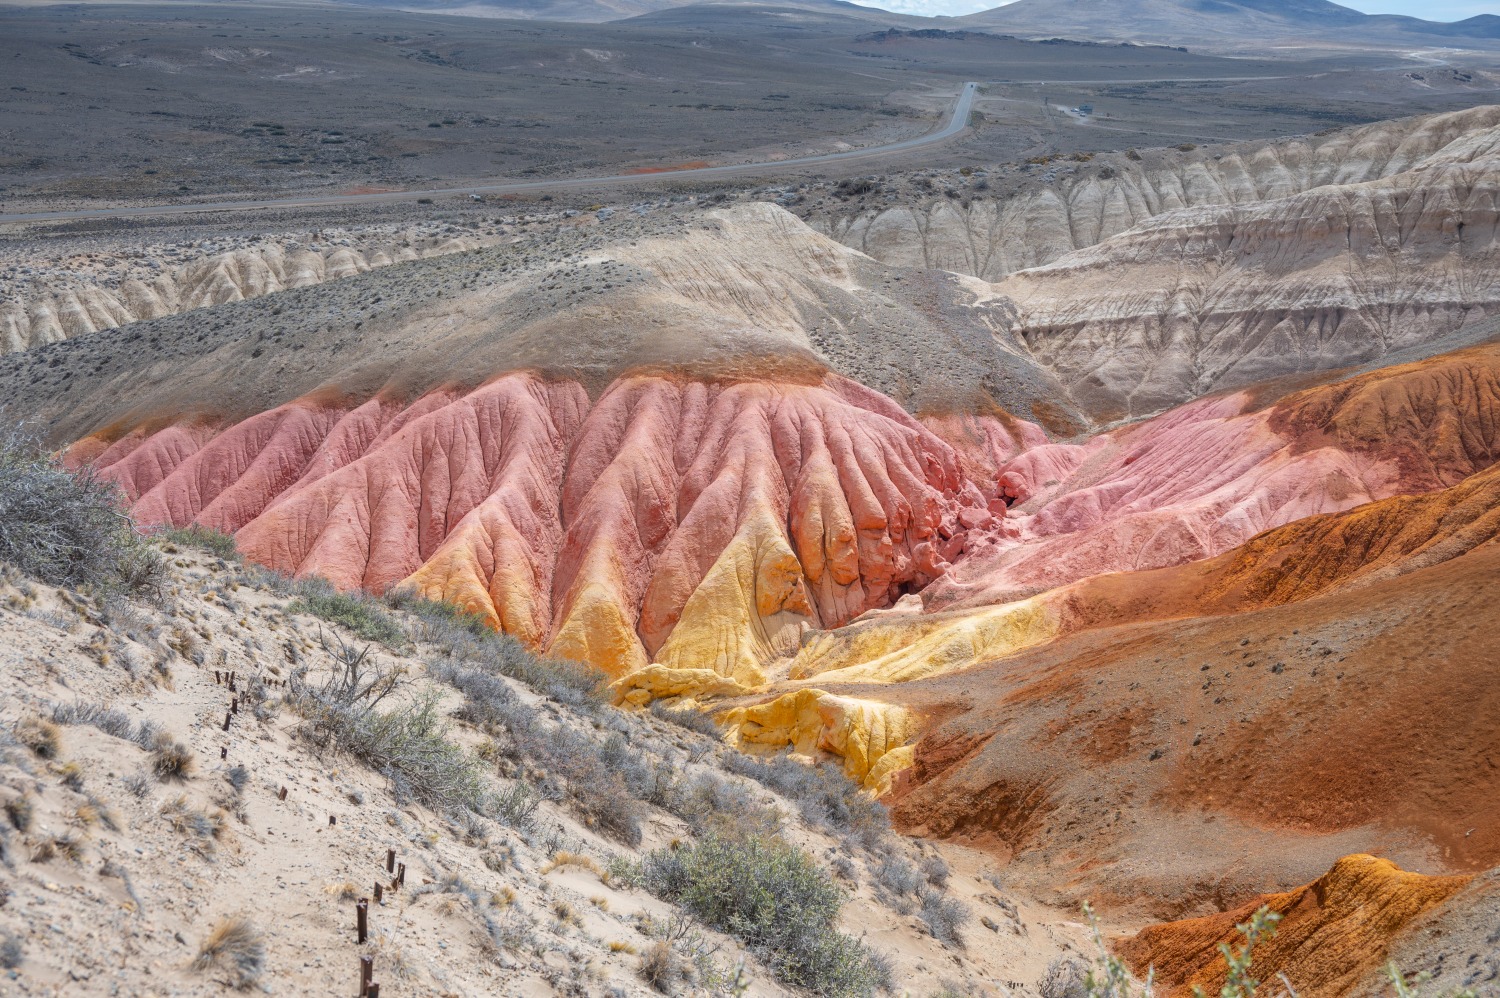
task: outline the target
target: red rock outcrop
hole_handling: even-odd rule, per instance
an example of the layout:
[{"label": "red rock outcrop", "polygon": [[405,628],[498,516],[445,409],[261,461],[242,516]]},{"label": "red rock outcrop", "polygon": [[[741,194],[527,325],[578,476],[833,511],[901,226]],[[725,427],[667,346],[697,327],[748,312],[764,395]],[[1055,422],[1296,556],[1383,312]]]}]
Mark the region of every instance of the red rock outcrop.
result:
[{"label": "red rock outcrop", "polygon": [[1390,861],[1367,855],[1344,856],[1320,879],[1288,892],[1263,896],[1222,914],[1146,927],[1119,948],[1137,975],[1153,968],[1167,998],[1188,998],[1195,987],[1213,995],[1226,981],[1226,966],[1218,948],[1222,943],[1238,949],[1245,941],[1235,926],[1246,923],[1261,905],[1281,916],[1273,934],[1253,947],[1252,974],[1262,981],[1283,973],[1299,994],[1314,998],[1338,998],[1357,985],[1369,970],[1382,964],[1393,939],[1422,914],[1442,904],[1470,882],[1470,876],[1429,876],[1403,871]]}]

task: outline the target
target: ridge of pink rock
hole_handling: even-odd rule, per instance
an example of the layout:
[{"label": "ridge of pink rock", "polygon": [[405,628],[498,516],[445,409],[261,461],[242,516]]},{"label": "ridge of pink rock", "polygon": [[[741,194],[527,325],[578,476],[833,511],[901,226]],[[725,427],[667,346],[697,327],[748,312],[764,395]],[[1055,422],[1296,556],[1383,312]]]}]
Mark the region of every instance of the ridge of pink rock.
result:
[{"label": "ridge of pink rock", "polygon": [[583,602],[603,592],[626,611],[640,644],[639,662],[656,655],[676,628],[686,605],[747,522],[763,512],[779,525],[806,578],[807,595],[777,596],[772,614],[789,598],[818,626],[835,626],[937,576],[960,547],[959,503],[984,504],[963,478],[955,452],[886,398],[832,374],[816,385],[763,382],[716,383],[645,376],[623,378],[606,391],[587,418],[572,457],[561,511],[567,529],[555,577],[554,633],[565,632]]},{"label": "ridge of pink rock", "polygon": [[183,463],[214,437],[218,429],[199,420],[171,424],[149,435],[139,432],[130,433],[110,445],[91,462],[102,478],[119,485],[128,502],[134,503],[168,477]]},{"label": "ridge of pink rock", "polygon": [[[792,620],[833,627],[933,581],[962,552],[967,528],[993,519],[982,493],[965,477],[959,453],[889,399],[840,376],[800,381],[707,380],[649,374],[621,377],[591,406],[581,385],[514,372],[471,392],[435,391],[406,407],[380,396],[348,409],[314,398],[295,401],[227,427],[200,447],[183,426],[137,436],[129,453],[103,471],[128,485],[155,469],[134,507],[142,522],[180,525],[195,522],[232,532],[245,555],[277,569],[379,591],[406,579],[427,595],[455,600],[535,644],[613,663],[617,670],[642,665],[662,650],[696,596],[696,638],[678,641],[687,656],[721,645],[738,664],[786,641]],[[731,610],[725,599],[755,605],[749,617]],[[713,637],[720,609],[730,630]],[[991,429],[992,446],[1012,446]]]},{"label": "ridge of pink rock", "polygon": [[343,409],[324,406],[318,402],[299,400],[251,417],[224,430],[185,459],[149,491],[143,493],[133,507],[138,522],[148,525],[197,523],[232,534],[254,517],[278,494],[297,480],[325,437],[345,414]]},{"label": "ridge of pink rock", "polygon": [[547,382],[525,373],[508,375],[445,404],[432,406],[359,458],[316,479],[267,509],[236,534],[242,551],[259,562],[300,575],[317,574],[342,587],[381,591],[415,573],[464,519],[493,497],[507,515],[522,518],[521,532],[538,531],[537,547],[545,549],[548,524],[556,521],[556,498],[567,448],[587,406],[587,394],[574,382]]},{"label": "ridge of pink rock", "polygon": [[1078,445],[1045,445],[1022,454],[999,469],[999,492],[1015,501],[1011,514],[986,551],[977,551],[923,594],[927,608],[940,609],[1008,602],[1100,573],[1159,568],[1219,555],[1262,532],[1308,516],[1336,512],[1395,495],[1427,492],[1453,483],[1500,460],[1500,348],[1490,344],[1297,392],[1253,412],[1252,397],[1244,392],[1200,400]]},{"label": "ridge of pink rock", "polygon": [[1010,416],[958,412],[919,415],[921,424],[957,451],[965,477],[977,484],[992,487],[999,477],[999,469],[1023,454],[1048,445],[1047,433],[1037,424]]},{"label": "ridge of pink rock", "polygon": [[[879,393],[834,374],[793,379],[729,380],[641,372],[619,378],[592,405],[582,385],[515,371],[472,391],[439,389],[406,406],[379,396],[349,409],[310,397],[252,417],[216,433],[184,424],[77,447],[104,464],[100,474],[139,492],[134,511],[143,523],[200,523],[233,532],[247,556],[281,570],[379,591],[405,581],[427,595],[454,601],[540,648],[593,662],[617,675],[654,663],[666,670],[647,678],[667,690],[684,669],[752,685],[770,660],[794,652],[802,629],[836,627],[920,589],[927,609],[1001,603],[1101,573],[1162,567],[1217,555],[1274,526],[1418,490],[1500,457],[1500,349],[1477,349],[1298,393],[1257,411],[1246,393],[1205,399],[1079,444],[1052,444],[1032,425],[994,416],[932,415],[917,420]],[[1477,415],[1454,422],[1458,402]]]}]

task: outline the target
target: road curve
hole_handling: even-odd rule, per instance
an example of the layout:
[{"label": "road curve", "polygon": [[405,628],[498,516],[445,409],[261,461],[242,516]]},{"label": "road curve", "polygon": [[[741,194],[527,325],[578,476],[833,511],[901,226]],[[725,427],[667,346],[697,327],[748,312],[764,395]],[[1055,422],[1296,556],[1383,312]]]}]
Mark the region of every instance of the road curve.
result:
[{"label": "road curve", "polygon": [[502,194],[560,190],[659,181],[665,179],[722,177],[790,167],[873,158],[906,151],[941,142],[965,130],[977,93],[977,82],[967,82],[959,93],[949,120],[943,127],[921,136],[880,146],[773,161],[715,166],[658,172],[493,184],[450,188],[339,195],[321,195],[248,201],[234,201],[8,214],[0,214],[0,223],[97,219],[185,214],[199,212],[335,206],[353,204],[386,203],[428,197],[475,194]]}]

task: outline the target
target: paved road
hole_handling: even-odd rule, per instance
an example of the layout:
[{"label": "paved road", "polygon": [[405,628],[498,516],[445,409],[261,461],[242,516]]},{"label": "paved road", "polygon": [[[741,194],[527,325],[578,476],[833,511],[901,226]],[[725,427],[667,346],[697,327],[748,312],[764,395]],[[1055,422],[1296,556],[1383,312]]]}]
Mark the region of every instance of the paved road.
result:
[{"label": "paved road", "polygon": [[0,223],[12,222],[94,219],[185,214],[196,212],[315,207],[395,202],[426,197],[479,194],[500,194],[548,191],[711,177],[721,177],[818,164],[875,158],[919,148],[946,140],[966,129],[977,92],[977,82],[966,83],[956,100],[950,119],[943,127],[925,135],[881,146],[774,161],[726,165],[651,173],[504,183],[452,188],[341,195],[321,195],[249,201],[228,201],[188,204],[144,206],[10,214],[0,214]]}]

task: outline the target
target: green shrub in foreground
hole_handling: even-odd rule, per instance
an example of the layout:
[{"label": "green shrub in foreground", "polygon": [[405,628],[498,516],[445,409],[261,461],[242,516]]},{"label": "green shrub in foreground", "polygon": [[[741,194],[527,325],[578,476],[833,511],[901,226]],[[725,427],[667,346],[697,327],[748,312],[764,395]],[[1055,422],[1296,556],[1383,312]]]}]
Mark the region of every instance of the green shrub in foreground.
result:
[{"label": "green shrub in foreground", "polygon": [[440,813],[464,808],[483,811],[488,793],[482,766],[459,745],[449,740],[437,695],[429,693],[395,709],[380,711],[357,704],[340,704],[316,690],[303,688],[294,691],[294,706],[308,719],[304,732],[316,744],[351,754],[388,779],[397,800],[413,799]]},{"label": "green shrub in foreground", "polygon": [[216,556],[227,561],[239,559],[234,536],[212,528],[190,523],[187,527],[172,527],[161,532],[158,536],[176,545],[203,549]]},{"label": "green shrub in foreground", "polygon": [[361,639],[378,642],[388,647],[399,648],[407,644],[407,635],[400,623],[393,617],[373,598],[362,592],[340,592],[330,583],[320,578],[310,577],[297,580],[291,585],[296,597],[287,607],[287,611],[293,613],[305,613],[345,627]]},{"label": "green shrub in foreground", "polygon": [[771,836],[710,833],[692,845],[649,853],[631,877],[657,896],[677,903],[709,926],[737,937],[757,952],[782,982],[833,998],[867,996],[890,984],[890,969],[857,940],[837,930],[837,918],[846,896],[807,853]]}]

